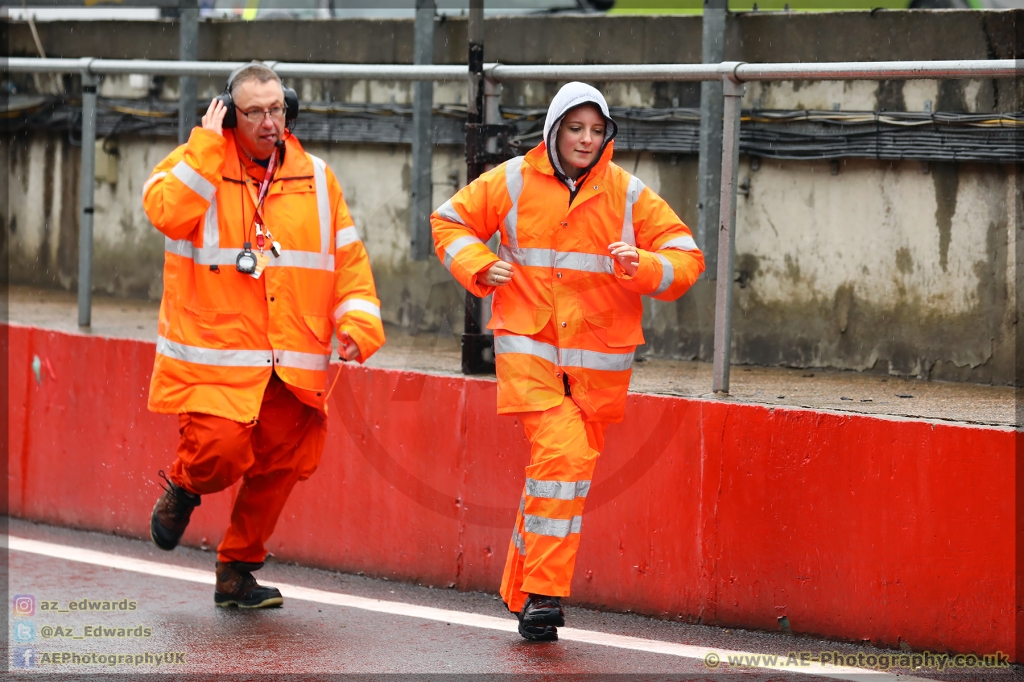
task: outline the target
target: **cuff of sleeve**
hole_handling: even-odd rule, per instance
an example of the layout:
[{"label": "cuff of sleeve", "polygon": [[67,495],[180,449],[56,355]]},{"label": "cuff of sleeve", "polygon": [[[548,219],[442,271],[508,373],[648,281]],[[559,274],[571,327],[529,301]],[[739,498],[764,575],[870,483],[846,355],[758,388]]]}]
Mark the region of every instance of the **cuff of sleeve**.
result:
[{"label": "cuff of sleeve", "polygon": [[201,158],[210,154],[219,154],[222,158],[226,153],[227,141],[222,135],[198,126],[192,129],[187,144],[187,150],[195,154]]},{"label": "cuff of sleeve", "polygon": [[337,333],[339,344],[339,355],[341,355],[341,333],[347,333],[352,340],[357,346],[359,350],[359,354],[355,360],[361,364],[365,362],[375,351],[375,348],[368,353],[367,350],[373,345],[369,335],[355,325],[339,325]]},{"label": "cuff of sleeve", "polygon": [[614,274],[620,285],[628,290],[636,293],[645,294],[655,290],[660,280],[659,270],[660,266],[656,256],[648,251],[638,248],[639,260],[639,265],[636,272],[633,276],[628,276],[616,260],[614,262]]},{"label": "cuff of sleeve", "polygon": [[476,297],[483,298],[491,294],[497,288],[492,285],[482,285],[477,280],[477,275],[491,267],[492,265],[500,260],[496,255],[492,259],[487,261],[474,271],[466,270],[469,274],[467,290]]}]

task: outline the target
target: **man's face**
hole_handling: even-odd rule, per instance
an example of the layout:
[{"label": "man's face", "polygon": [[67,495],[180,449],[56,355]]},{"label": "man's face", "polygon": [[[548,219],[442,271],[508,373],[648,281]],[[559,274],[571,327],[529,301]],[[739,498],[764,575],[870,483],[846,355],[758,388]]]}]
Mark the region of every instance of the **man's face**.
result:
[{"label": "man's face", "polygon": [[281,85],[273,80],[261,83],[255,80],[249,80],[238,85],[233,94],[233,100],[236,107],[237,119],[236,138],[243,151],[253,159],[266,159],[273,153],[276,142],[283,138],[285,122],[284,98]]}]

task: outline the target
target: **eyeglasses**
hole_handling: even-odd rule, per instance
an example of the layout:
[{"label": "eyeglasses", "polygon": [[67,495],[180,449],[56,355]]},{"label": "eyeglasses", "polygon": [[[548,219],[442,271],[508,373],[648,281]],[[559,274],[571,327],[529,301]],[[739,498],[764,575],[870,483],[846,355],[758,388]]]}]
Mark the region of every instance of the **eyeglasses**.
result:
[{"label": "eyeglasses", "polygon": [[255,110],[241,112],[250,123],[256,124],[261,123],[264,118],[268,116],[272,119],[277,120],[283,119],[285,112],[284,107],[274,107],[268,110],[253,109]]}]

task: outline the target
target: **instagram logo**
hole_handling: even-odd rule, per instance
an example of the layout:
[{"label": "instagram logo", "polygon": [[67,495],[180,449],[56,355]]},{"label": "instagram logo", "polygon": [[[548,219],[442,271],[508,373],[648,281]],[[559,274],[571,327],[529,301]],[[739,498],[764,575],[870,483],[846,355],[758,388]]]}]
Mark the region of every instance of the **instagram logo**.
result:
[{"label": "instagram logo", "polygon": [[34,595],[15,595],[12,600],[13,606],[14,616],[18,617],[33,616],[35,609],[35,602]]}]

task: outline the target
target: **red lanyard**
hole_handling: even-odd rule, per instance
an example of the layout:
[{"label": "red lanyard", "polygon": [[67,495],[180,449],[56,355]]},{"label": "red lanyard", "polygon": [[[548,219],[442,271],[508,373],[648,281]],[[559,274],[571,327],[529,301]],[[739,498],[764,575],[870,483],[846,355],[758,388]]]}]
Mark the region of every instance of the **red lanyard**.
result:
[{"label": "red lanyard", "polygon": [[269,161],[265,176],[260,186],[258,197],[248,182],[245,184],[254,203],[255,208],[256,226],[256,238],[257,248],[262,251],[265,247],[265,233],[269,237],[269,231],[265,231],[265,221],[263,221],[261,214],[262,204],[265,199],[275,169],[278,153],[276,148]]}]

